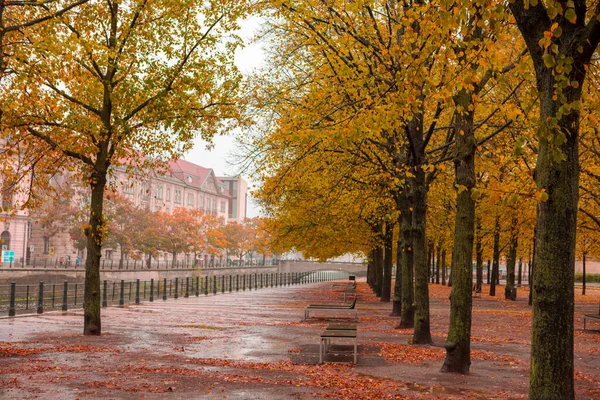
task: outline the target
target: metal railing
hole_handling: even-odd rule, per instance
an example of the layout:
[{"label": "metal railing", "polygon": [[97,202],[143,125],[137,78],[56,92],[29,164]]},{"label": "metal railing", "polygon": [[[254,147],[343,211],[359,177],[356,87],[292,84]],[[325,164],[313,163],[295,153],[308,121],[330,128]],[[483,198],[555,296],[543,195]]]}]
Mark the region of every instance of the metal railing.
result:
[{"label": "metal railing", "polygon": [[[128,304],[139,304],[143,301],[164,301],[181,297],[204,296],[260,289],[320,282],[347,278],[350,274],[342,272],[302,272],[274,273],[261,273],[202,276],[189,276],[184,278],[139,280],[101,281],[101,307],[116,306],[124,306]],[[42,282],[32,285],[18,284],[12,281],[10,285],[0,285],[0,313],[10,317],[20,314],[42,313],[48,310],[61,310],[65,312],[71,309],[79,309],[84,307],[84,284],[80,282],[71,282],[65,281],[61,284],[46,284]]]},{"label": "metal railing", "polygon": [[[254,267],[269,267],[278,265],[277,260],[244,260],[246,261],[232,260],[178,260],[174,263],[170,260],[146,260],[124,259],[122,262],[118,259],[101,259],[100,266],[101,270],[130,270],[175,269],[213,268]],[[26,268],[45,269],[79,269],[83,270],[85,267],[85,260],[80,260],[79,264],[76,260],[61,260],[61,258],[43,258],[39,259],[33,258],[24,263],[22,258],[12,262],[0,262],[0,269],[22,269]]]}]

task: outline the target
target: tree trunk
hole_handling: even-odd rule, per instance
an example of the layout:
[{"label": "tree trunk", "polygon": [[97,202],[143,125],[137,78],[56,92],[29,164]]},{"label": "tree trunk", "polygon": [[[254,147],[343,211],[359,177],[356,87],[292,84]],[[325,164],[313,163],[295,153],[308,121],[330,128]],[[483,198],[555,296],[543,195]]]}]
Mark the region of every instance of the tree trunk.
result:
[{"label": "tree trunk", "polygon": [[380,244],[380,246],[376,248],[376,259],[375,264],[376,278],[375,293],[377,297],[381,297],[382,293],[383,277],[384,252],[384,248]]},{"label": "tree trunk", "polygon": [[393,295],[392,300],[392,311],[390,316],[401,316],[402,304],[402,253],[403,249],[402,240],[401,223],[401,219],[399,216],[397,223],[400,229],[397,242],[396,261],[396,267],[395,274],[396,278],[395,282]]},{"label": "tree trunk", "polygon": [[537,234],[536,236],[537,227],[535,227],[534,230],[533,246],[532,257],[532,262],[530,263],[529,270],[528,283],[530,288],[528,302],[529,306],[532,306],[533,302],[533,280],[534,276],[533,275],[535,259],[536,249],[536,240]]},{"label": "tree trunk", "polygon": [[[564,116],[557,131],[570,133],[561,149],[566,160],[557,164],[553,159],[552,151],[547,142],[540,140],[538,159],[536,170],[536,181],[538,188],[547,190],[549,197],[548,201],[538,203],[538,214],[533,294],[533,314],[530,383],[530,395],[531,399],[552,397],[566,399],[574,399],[574,366],[573,362],[574,348],[574,275],[576,224],[578,197],[578,137],[579,113],[574,111],[568,118]],[[541,80],[541,121],[546,121],[556,116],[558,104],[551,100],[554,92],[555,79],[549,72]],[[585,70],[583,65],[574,65],[573,69]],[[579,89],[583,86],[583,79],[571,79],[579,82]],[[579,100],[581,91],[576,95],[571,101]]]},{"label": "tree trunk", "polygon": [[[455,186],[464,189],[457,194],[454,236],[454,247],[452,257],[452,273],[453,285],[450,297],[450,321],[447,339],[444,346],[446,350],[446,356],[441,370],[445,372],[469,373],[470,363],[470,346],[473,272],[472,267],[474,238],[475,234],[475,202],[472,197],[472,190],[475,186],[476,181],[475,172],[475,161],[476,141],[474,136],[473,119],[473,112],[464,113],[456,112],[455,116],[455,128],[456,152],[454,160],[455,172]],[[466,111],[472,103],[472,93],[463,88],[455,98],[456,104]]]},{"label": "tree trunk", "polygon": [[405,205],[401,208],[400,223],[400,233],[402,237],[402,258],[401,262],[402,274],[402,289],[401,294],[402,298],[401,317],[398,328],[414,328],[414,269],[413,251],[412,212],[410,209],[410,204],[407,197],[404,197]]},{"label": "tree trunk", "polygon": [[176,267],[177,259],[177,253],[178,252],[174,251],[172,253],[172,268],[175,268]]},{"label": "tree trunk", "polygon": [[[586,9],[596,7],[581,0],[569,6],[574,18],[565,18],[561,15],[550,18],[544,2],[526,5],[523,0],[508,3],[526,43],[535,67],[537,91],[540,97],[540,115],[537,134],[539,140],[535,179],[538,190],[545,190],[546,197],[537,204],[536,247],[534,266],[530,384],[529,395],[531,399],[561,398],[566,400],[575,398],[574,379],[574,273],[579,180],[578,135],[580,120],[580,102],[586,71],[600,39],[600,24],[597,11],[586,17]],[[546,58],[545,46],[539,46],[546,32],[554,28],[553,23],[563,32],[559,38],[550,38],[558,54],[551,54],[552,60]],[[562,60],[569,60],[568,68],[562,68]]]},{"label": "tree trunk", "polygon": [[582,267],[582,295],[585,295],[586,293],[586,257],[587,253],[585,252],[583,252]]},{"label": "tree trunk", "polygon": [[443,249],[442,252],[442,285],[446,286],[446,274],[447,270],[446,261],[446,249]]},{"label": "tree trunk", "polygon": [[500,252],[499,248],[500,234],[500,221],[498,215],[496,218],[494,233],[493,254],[493,259],[492,274],[490,286],[490,296],[495,296],[496,292],[496,287],[499,277],[499,260]]},{"label": "tree trunk", "polygon": [[393,228],[394,224],[390,222],[385,223],[384,246],[384,255],[383,270],[382,285],[381,302],[390,302],[391,298],[391,285],[394,254],[393,253]]},{"label": "tree trunk", "polygon": [[86,229],[87,243],[86,271],[84,285],[84,335],[101,335],[101,307],[100,274],[100,262],[103,237],[105,228],[103,218],[103,208],[104,194],[106,182],[106,171],[100,171],[96,170],[92,175],[91,184],[91,198],[89,228]]},{"label": "tree trunk", "polygon": [[518,271],[518,277],[517,286],[520,287],[522,283],[522,267],[523,263],[522,262],[522,258],[519,258]]},{"label": "tree trunk", "polygon": [[518,242],[518,218],[513,218],[511,226],[511,235],[507,260],[507,274],[505,290],[505,299],[516,301],[515,274],[516,262]]},{"label": "tree trunk", "polygon": [[434,253],[435,251],[435,247],[433,242],[429,242],[428,244],[427,251],[428,277],[428,281],[432,283],[434,282],[434,273],[433,273],[435,266],[435,257]]},{"label": "tree trunk", "polygon": [[120,256],[118,269],[122,269],[123,268],[124,258],[123,245],[119,243],[118,242],[120,252]]},{"label": "tree trunk", "polygon": [[430,328],[428,278],[427,252],[426,229],[427,193],[427,188],[425,182],[425,174],[421,166],[417,165],[413,171],[414,177],[412,180],[413,188],[412,192],[413,206],[413,237],[414,259],[415,283],[415,317],[414,326],[413,343],[418,344],[428,344],[432,343]]},{"label": "tree trunk", "polygon": [[487,284],[490,284],[491,280],[491,260],[488,259],[487,268],[487,273],[486,280]]},{"label": "tree trunk", "polygon": [[376,254],[375,249],[371,249],[369,256],[368,268],[367,275],[367,282],[373,291],[375,287],[376,275],[375,277],[376,272],[376,268],[375,264]]},{"label": "tree trunk", "polygon": [[483,251],[481,231],[481,222],[480,218],[477,218],[476,227],[476,285],[475,289],[476,293],[481,293],[482,289],[483,281]]},{"label": "tree trunk", "polygon": [[441,240],[438,244],[437,251],[437,260],[435,272],[435,282],[436,284],[440,284],[440,269],[441,261],[440,263],[442,248],[442,243]]}]

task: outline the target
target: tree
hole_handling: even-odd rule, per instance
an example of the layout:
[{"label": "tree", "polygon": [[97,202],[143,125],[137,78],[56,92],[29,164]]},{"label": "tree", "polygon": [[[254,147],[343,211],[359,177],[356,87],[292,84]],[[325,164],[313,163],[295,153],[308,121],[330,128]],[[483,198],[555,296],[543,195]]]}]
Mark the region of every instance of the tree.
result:
[{"label": "tree", "polygon": [[239,258],[239,263],[242,264],[244,256],[252,252],[255,247],[255,243],[254,242],[255,236],[251,226],[245,223],[239,223],[234,221],[222,226],[221,231],[223,235],[228,253]]},{"label": "tree", "polygon": [[538,219],[536,227],[536,245],[533,296],[533,313],[530,381],[530,399],[551,398],[574,399],[574,362],[573,358],[574,272],[579,173],[578,158],[578,138],[580,119],[580,102],[587,68],[600,40],[600,5],[588,6],[587,1],[534,1],[514,0],[509,6],[528,48],[536,74],[536,84],[540,97],[539,124],[537,130],[539,145],[535,179],[539,190],[545,190],[545,195],[538,204]]},{"label": "tree", "polygon": [[15,148],[17,143],[37,149],[36,153],[46,166],[63,165],[78,170],[91,189],[90,219],[85,231],[88,238],[85,289],[84,334],[97,335],[101,334],[99,261],[106,228],[103,202],[108,172],[111,166],[140,164],[169,159],[189,147],[195,134],[199,132],[208,139],[227,125],[227,121],[240,121],[243,104],[238,95],[240,76],[232,64],[234,52],[240,43],[234,32],[238,28],[237,21],[247,10],[247,2],[207,2],[134,0],[119,2],[93,2],[81,8],[77,14],[54,19],[27,32],[28,53],[15,68],[17,73],[11,90],[19,95],[7,121],[10,125],[5,130],[10,136],[9,145]]},{"label": "tree", "polygon": [[34,211],[33,218],[36,223],[40,224],[44,235],[49,241],[58,234],[69,230],[71,227],[76,225],[77,216],[79,211],[76,202],[79,196],[76,196],[76,191],[74,187],[67,184],[54,186],[54,188],[45,192],[48,197],[46,201],[40,207]]},{"label": "tree", "polygon": [[182,253],[194,253],[203,249],[206,247],[206,235],[204,223],[205,214],[200,210],[189,210],[186,208],[181,207],[174,210],[170,213],[160,212],[155,213],[155,217],[161,233],[160,236],[159,249],[168,252],[172,254],[172,266],[175,267],[177,260],[177,254]]},{"label": "tree", "polygon": [[105,212],[107,223],[107,234],[104,239],[103,246],[108,247],[118,246],[120,251],[119,269],[123,268],[123,263],[126,255],[133,251],[137,238],[137,229],[143,217],[144,210],[139,209],[126,197],[117,193],[106,196],[107,207]]}]

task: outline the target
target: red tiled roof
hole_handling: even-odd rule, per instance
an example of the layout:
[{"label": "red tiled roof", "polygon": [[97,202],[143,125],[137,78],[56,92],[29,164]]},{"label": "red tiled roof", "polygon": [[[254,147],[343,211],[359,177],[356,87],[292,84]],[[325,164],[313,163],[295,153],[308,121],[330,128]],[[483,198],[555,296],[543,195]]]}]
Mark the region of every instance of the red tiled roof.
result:
[{"label": "red tiled roof", "polygon": [[[180,159],[178,160],[173,160],[169,162],[169,168],[172,176],[183,182],[187,185],[201,189],[203,184],[207,178],[212,172],[217,185],[221,191],[221,194],[230,197],[229,192],[221,186],[223,182],[218,178],[217,178],[212,169],[203,167],[185,160]],[[188,176],[192,176],[192,181],[188,182]]]},{"label": "red tiled roof", "polygon": [[[183,182],[187,185],[199,188],[201,188],[202,184],[210,174],[212,170],[192,163],[184,160],[178,159],[180,160],[174,160],[169,162],[169,168],[173,176]],[[188,175],[192,177],[192,182],[189,182],[187,179]]]}]

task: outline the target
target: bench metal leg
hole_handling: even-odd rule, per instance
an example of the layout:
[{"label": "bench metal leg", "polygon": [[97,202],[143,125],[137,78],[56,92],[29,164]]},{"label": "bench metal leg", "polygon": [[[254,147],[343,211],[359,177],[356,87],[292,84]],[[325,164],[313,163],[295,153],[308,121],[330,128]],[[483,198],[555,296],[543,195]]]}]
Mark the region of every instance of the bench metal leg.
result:
[{"label": "bench metal leg", "polygon": [[322,364],[323,362],[323,346],[324,342],[323,338],[320,339],[319,352],[319,364]]}]

